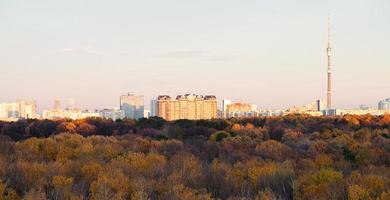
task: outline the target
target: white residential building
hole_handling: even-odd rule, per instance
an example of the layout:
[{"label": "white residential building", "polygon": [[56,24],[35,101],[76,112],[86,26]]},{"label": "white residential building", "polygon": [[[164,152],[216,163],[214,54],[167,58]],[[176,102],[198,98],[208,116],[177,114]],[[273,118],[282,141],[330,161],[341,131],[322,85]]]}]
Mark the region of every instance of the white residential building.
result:
[{"label": "white residential building", "polygon": [[19,119],[36,118],[37,116],[36,109],[36,105],[35,101],[19,100],[21,101],[6,103],[0,103],[0,119],[2,120],[11,121],[15,121]]}]

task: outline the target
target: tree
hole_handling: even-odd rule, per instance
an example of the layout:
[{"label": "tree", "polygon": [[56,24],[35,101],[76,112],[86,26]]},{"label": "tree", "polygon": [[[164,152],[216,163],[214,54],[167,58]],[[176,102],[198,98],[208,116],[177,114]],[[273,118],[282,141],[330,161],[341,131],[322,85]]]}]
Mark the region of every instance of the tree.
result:
[{"label": "tree", "polygon": [[285,133],[285,130],[283,128],[279,127],[274,127],[270,129],[269,133],[270,139],[278,141],[282,141],[281,140],[283,137]]},{"label": "tree", "polygon": [[90,136],[96,134],[96,126],[92,125],[88,123],[82,123],[77,127],[76,131],[78,131],[76,132],[84,136]]},{"label": "tree", "polygon": [[262,142],[256,146],[256,152],[261,156],[264,158],[273,160],[277,161],[281,161],[285,160],[288,156],[292,155],[292,153],[289,147],[277,141],[273,140],[269,140]]},{"label": "tree", "polygon": [[52,189],[51,193],[49,193],[49,198],[52,199],[59,199],[57,200],[64,199],[71,199],[71,197],[75,195],[73,195],[71,190],[74,180],[72,177],[68,177],[60,175],[59,175],[51,177],[53,178],[51,183]]},{"label": "tree", "polygon": [[267,188],[263,191],[259,192],[256,196],[255,200],[272,200],[277,199],[275,195],[274,194],[271,189]]},{"label": "tree", "polygon": [[64,122],[60,123],[56,128],[56,130],[58,133],[62,133],[66,132],[71,133],[76,133],[76,128],[77,128],[75,124],[71,122]]},{"label": "tree", "polygon": [[122,172],[118,171],[112,171],[114,172],[109,172],[109,174],[101,174],[96,181],[94,181],[91,185],[90,192],[90,196],[92,200],[118,200],[125,199],[125,197],[129,195],[129,190],[128,179]]},{"label": "tree", "polygon": [[26,129],[26,133],[28,136],[39,137],[47,137],[55,133],[56,131],[56,127],[58,126],[59,122],[50,120],[39,120],[32,122]]},{"label": "tree", "polygon": [[232,183],[230,179],[229,181],[229,176],[227,176],[228,172],[232,170],[231,166],[225,163],[223,163],[217,160],[214,160],[208,170],[206,177],[207,188],[211,195],[215,197],[219,197],[223,199],[226,199],[233,194],[234,194],[234,183]]},{"label": "tree", "polygon": [[26,200],[46,200],[47,198],[45,193],[41,191],[35,189],[31,189],[24,197],[23,199]]},{"label": "tree", "polygon": [[145,191],[139,190],[135,191],[133,194],[132,192],[131,199],[138,200],[150,200],[149,196],[148,195]]},{"label": "tree", "polygon": [[178,154],[172,158],[168,166],[169,171],[168,172],[169,174],[167,178],[168,182],[175,184],[182,184],[188,187],[199,189],[204,187],[204,182],[203,169],[198,158],[191,154]]},{"label": "tree", "polygon": [[327,169],[323,169],[311,175],[305,174],[298,179],[295,190],[294,199],[344,199],[344,195],[347,191],[344,191],[344,187],[345,183],[344,182],[342,173],[338,172],[331,168]]},{"label": "tree", "polygon": [[9,137],[13,140],[16,141],[20,140],[26,137],[25,131],[28,125],[27,121],[25,120],[19,120],[19,121],[11,123],[8,124],[3,127],[1,131],[1,134]]},{"label": "tree", "polygon": [[294,173],[291,166],[287,164],[281,165],[277,163],[272,163],[274,162],[269,163],[261,164],[254,162],[249,166],[248,171],[248,176],[255,190],[256,191],[260,191],[267,188],[271,189],[275,195],[279,196],[284,199],[291,199],[293,196],[293,183]]},{"label": "tree", "polygon": [[146,118],[142,118],[140,119],[136,122],[136,126],[140,128],[141,129],[149,128],[156,129],[160,129],[167,123],[164,119],[160,117],[154,116],[155,117]]},{"label": "tree", "polygon": [[184,145],[183,147],[183,142],[182,142],[178,140],[173,139],[173,140],[162,141],[159,143],[158,150],[161,154],[167,157],[171,157],[183,151]]},{"label": "tree", "polygon": [[5,186],[1,181],[0,184],[0,200],[5,200]]},{"label": "tree", "polygon": [[348,187],[348,199],[351,200],[366,200],[371,199],[369,194],[368,191],[358,185],[353,185]]},{"label": "tree", "polygon": [[225,138],[231,137],[230,133],[229,133],[225,131],[218,131],[214,133],[210,136],[210,140],[215,142],[219,142],[223,140]]},{"label": "tree", "polygon": [[328,168],[332,167],[333,161],[331,157],[325,154],[319,154],[321,155],[317,155],[315,159],[315,162],[318,168],[322,169],[323,168]]},{"label": "tree", "polygon": [[168,194],[167,193],[164,199],[181,200],[212,200],[211,196],[208,194],[204,192],[199,192],[195,190],[184,186],[185,185],[177,184],[179,185],[174,185],[173,187]]}]

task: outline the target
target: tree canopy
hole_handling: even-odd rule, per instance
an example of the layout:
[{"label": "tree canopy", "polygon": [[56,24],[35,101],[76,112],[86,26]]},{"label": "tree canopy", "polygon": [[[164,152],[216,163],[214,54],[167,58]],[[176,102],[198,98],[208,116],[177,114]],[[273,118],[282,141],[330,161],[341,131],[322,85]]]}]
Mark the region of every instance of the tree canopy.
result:
[{"label": "tree canopy", "polygon": [[160,118],[114,121],[97,118],[90,118],[79,120],[23,120],[15,122],[0,122],[0,200],[17,199],[156,199],[280,199],[390,199],[390,121],[388,116],[378,116],[311,117],[304,115],[290,115],[282,117],[277,117],[217,120],[181,120],[168,122]]}]

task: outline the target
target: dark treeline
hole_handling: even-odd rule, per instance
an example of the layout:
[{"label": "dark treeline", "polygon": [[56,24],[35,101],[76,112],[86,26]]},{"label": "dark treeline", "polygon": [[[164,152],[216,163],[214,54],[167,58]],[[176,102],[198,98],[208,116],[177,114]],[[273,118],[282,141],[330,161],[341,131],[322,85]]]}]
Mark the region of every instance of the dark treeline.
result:
[{"label": "dark treeline", "polygon": [[90,199],[98,200],[125,199],[227,199],[234,200],[257,199],[364,199],[381,200],[390,199],[390,115],[376,116],[311,117],[304,115],[289,115],[283,117],[201,120],[196,121],[182,120],[168,122],[158,117],[136,120],[120,120],[116,121],[93,118],[78,120],[22,120],[15,122],[0,122],[0,200],[21,199]]}]

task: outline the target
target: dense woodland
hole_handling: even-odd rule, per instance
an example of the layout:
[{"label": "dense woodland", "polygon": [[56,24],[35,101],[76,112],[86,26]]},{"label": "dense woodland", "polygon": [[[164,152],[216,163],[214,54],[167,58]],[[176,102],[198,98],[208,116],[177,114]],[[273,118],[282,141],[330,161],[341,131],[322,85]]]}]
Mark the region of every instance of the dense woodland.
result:
[{"label": "dense woodland", "polygon": [[56,200],[85,199],[106,200],[134,199],[138,200],[155,199],[182,200],[221,199],[237,200],[256,199],[260,200],[277,199],[311,199],[390,200],[390,115],[377,117],[371,116],[313,117],[302,115],[289,115],[281,117],[275,117],[225,120],[221,119],[192,121],[186,120],[167,122],[160,118],[114,121],[95,118],[89,118],[81,120],[23,120],[11,123],[0,121],[0,200],[26,199],[31,200],[51,199]]}]

